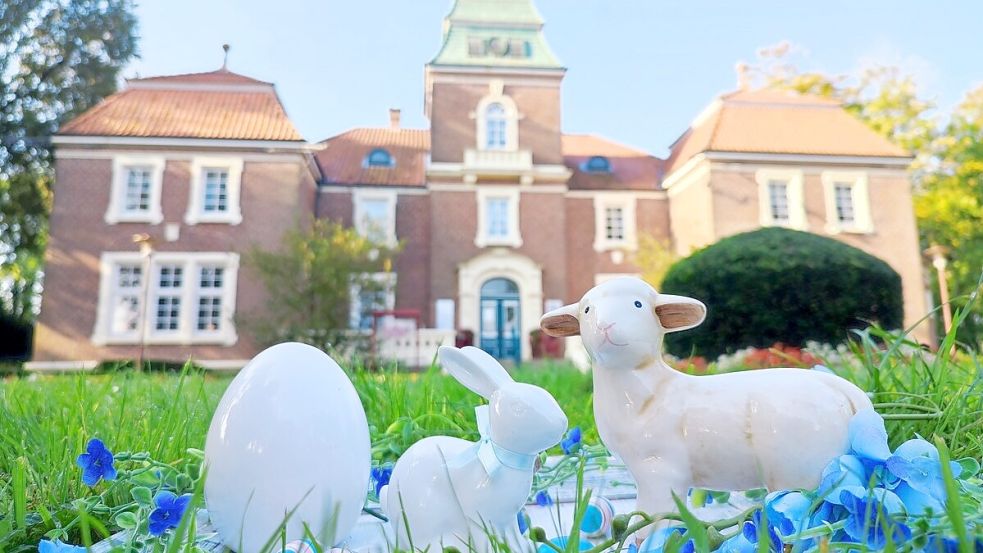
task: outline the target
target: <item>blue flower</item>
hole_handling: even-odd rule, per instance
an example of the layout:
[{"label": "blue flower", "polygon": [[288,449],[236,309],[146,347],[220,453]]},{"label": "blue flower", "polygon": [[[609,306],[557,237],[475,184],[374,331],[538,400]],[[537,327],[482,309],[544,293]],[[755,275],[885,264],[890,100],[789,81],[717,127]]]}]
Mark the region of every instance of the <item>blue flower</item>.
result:
[{"label": "blue flower", "polygon": [[823,470],[820,485],[817,492],[820,497],[835,505],[840,505],[840,489],[851,486],[866,487],[868,482],[864,465],[860,458],[853,455],[841,455],[830,462]]},{"label": "blue flower", "polygon": [[[939,514],[946,499],[945,487],[937,447],[922,439],[913,439],[901,444],[886,461],[886,470],[900,481],[895,490],[904,503],[907,510],[913,514],[921,514],[929,508]],[[961,471],[961,465],[951,461],[952,472],[956,478]]]},{"label": "blue flower", "polygon": [[528,531],[529,527],[529,522],[528,515],[525,510],[526,509],[521,509],[517,514],[517,522],[520,534],[524,534]]},{"label": "blue flower", "polygon": [[83,469],[83,475],[82,479],[85,484],[91,487],[96,485],[100,479],[104,479],[108,481],[116,480],[117,472],[114,466],[114,457],[111,451],[107,449],[101,440],[94,438],[87,443],[86,452],[78,456],[76,464]]},{"label": "blue flower", "polygon": [[373,467],[370,472],[371,478],[374,484],[374,488],[376,496],[378,498],[382,488],[383,487],[389,484],[393,470],[392,467],[382,466],[377,467]]},{"label": "blue flower", "polygon": [[560,444],[564,454],[568,455],[578,450],[581,443],[582,433],[579,426],[576,426],[570,430]]},{"label": "blue flower", "polygon": [[810,512],[813,502],[809,497],[800,492],[792,491],[780,491],[769,494],[765,499],[765,508],[769,523],[784,537],[789,537],[809,527]]},{"label": "blue flower", "polygon": [[[675,534],[683,535],[687,529],[683,526],[671,526],[657,529],[651,533],[649,537],[644,540],[641,546],[638,550],[638,553],[661,553],[669,540]],[[679,550],[680,553],[692,553],[696,546],[691,538],[682,544]]]},{"label": "blue flower", "polygon": [[157,508],[151,512],[149,519],[149,529],[151,534],[155,536],[159,536],[169,529],[178,527],[191,498],[190,494],[186,494],[179,497],[168,491],[162,491],[155,496],[154,501]]},{"label": "blue flower", "polygon": [[848,429],[849,442],[851,451],[860,459],[876,462],[885,462],[891,454],[888,444],[886,431],[883,418],[872,409],[865,409],[856,413],[849,422]]},{"label": "blue flower", "polygon": [[952,538],[932,534],[928,538],[924,549],[925,553],[959,553],[959,544],[957,540]]},{"label": "blue flower", "polygon": [[544,490],[540,490],[535,496],[535,500],[538,505],[542,507],[547,507],[552,505],[553,501],[549,494]]},{"label": "blue flower", "polygon": [[87,548],[63,543],[59,540],[49,541],[51,540],[41,540],[38,545],[38,553],[85,553]]},{"label": "blue flower", "polygon": [[[758,509],[752,515],[752,521],[744,521],[743,530],[743,534],[747,541],[756,545],[759,541],[759,531],[763,532],[762,527],[762,510]],[[782,542],[779,536],[776,532],[770,521],[767,525],[767,535],[770,541],[769,546],[769,551],[782,551],[783,547]]]},{"label": "blue flower", "polygon": [[756,545],[747,540],[747,539],[742,532],[724,541],[714,553],[756,553],[757,549]]},{"label": "blue flower", "polygon": [[891,539],[896,543],[910,539],[911,531],[906,525],[892,520],[892,515],[904,515],[904,507],[900,498],[891,491],[881,488],[874,489],[869,491],[859,486],[849,486],[840,491],[840,502],[848,513],[844,530],[850,538],[873,549],[882,549],[888,540],[886,531],[890,531]]}]

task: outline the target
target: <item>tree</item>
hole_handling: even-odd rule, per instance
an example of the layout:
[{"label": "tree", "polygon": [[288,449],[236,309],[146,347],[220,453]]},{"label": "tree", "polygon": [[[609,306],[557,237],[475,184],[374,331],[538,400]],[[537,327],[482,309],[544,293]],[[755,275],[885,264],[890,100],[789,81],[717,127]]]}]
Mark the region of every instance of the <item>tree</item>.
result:
[{"label": "tree", "polygon": [[667,335],[669,351],[679,355],[693,353],[713,357],[745,347],[769,347],[777,342],[802,347],[808,340],[837,344],[847,340],[851,328],[863,327],[874,321],[889,329],[899,329],[903,320],[901,277],[880,259],[839,241],[809,233],[776,227],[772,227],[731,236],[698,251],[673,265],[665,277],[662,291],[695,297],[708,305],[707,320],[694,330]]},{"label": "tree", "polygon": [[115,91],[120,70],[136,55],[136,21],[131,0],[4,0],[0,5],[0,312],[25,322],[33,318],[42,265],[51,195],[51,160],[50,137],[64,121],[80,113]]},{"label": "tree", "polygon": [[[962,307],[970,304],[969,295],[979,292],[980,278],[983,271],[983,86],[969,93],[956,108],[944,131],[935,144],[936,169],[924,177],[915,205],[923,240],[927,244],[939,244],[948,248],[951,262],[947,273],[954,307]],[[960,339],[977,346],[983,341],[983,314],[977,312],[970,315],[960,327]]]},{"label": "tree", "polygon": [[659,289],[667,272],[677,258],[668,241],[659,239],[650,234],[643,233],[639,237],[638,249],[634,261],[641,271],[641,277],[655,288]]},{"label": "tree", "polygon": [[390,284],[375,278],[375,274],[391,271],[392,259],[399,248],[390,248],[362,236],[357,231],[330,220],[315,220],[309,230],[294,230],[286,233],[279,248],[271,252],[254,247],[246,256],[246,264],[258,274],[267,291],[267,303],[262,311],[245,315],[243,323],[264,347],[285,341],[297,341],[310,344],[325,350],[344,350],[360,343],[360,335],[349,330],[349,315],[353,293],[359,294],[361,300],[374,301]]}]

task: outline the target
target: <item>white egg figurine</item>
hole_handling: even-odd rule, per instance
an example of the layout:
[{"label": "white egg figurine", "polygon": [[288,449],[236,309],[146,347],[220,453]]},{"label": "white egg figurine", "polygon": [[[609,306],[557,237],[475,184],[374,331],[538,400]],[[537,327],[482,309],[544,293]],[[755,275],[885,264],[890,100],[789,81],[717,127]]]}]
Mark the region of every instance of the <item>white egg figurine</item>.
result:
[{"label": "white egg figurine", "polygon": [[210,519],[226,546],[240,553],[261,553],[269,543],[274,551],[282,542],[277,530],[285,522],[286,542],[305,539],[305,525],[327,548],[347,537],[355,525],[365,501],[370,471],[370,442],[366,415],[352,383],[334,360],[316,348],[301,343],[283,343],[262,351],[234,378],[222,398],[211,421],[205,447],[207,476],[204,492]]}]

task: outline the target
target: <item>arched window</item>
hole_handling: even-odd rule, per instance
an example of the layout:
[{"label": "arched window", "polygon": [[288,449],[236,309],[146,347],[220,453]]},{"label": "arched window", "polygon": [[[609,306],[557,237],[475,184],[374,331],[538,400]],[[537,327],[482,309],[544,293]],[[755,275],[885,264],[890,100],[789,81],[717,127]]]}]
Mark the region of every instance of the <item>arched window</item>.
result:
[{"label": "arched window", "polygon": [[609,173],[611,170],[611,164],[609,158],[602,156],[591,156],[583,165],[583,170],[588,172],[605,173]]},{"label": "arched window", "polygon": [[374,149],[366,156],[364,164],[367,167],[393,167],[395,163],[390,153],[386,149],[381,148]]},{"label": "arched window", "polygon": [[485,110],[486,149],[493,150],[498,150],[505,149],[507,145],[507,127],[508,123],[506,109],[501,103],[495,102],[488,105]]}]

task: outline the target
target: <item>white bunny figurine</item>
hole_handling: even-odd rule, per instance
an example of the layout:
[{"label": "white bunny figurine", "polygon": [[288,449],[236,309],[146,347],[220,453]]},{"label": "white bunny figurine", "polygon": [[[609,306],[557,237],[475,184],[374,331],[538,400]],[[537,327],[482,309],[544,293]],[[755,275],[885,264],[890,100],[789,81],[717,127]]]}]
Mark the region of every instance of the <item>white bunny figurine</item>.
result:
[{"label": "white bunny figurine", "polygon": [[507,372],[492,356],[475,347],[458,348],[443,346],[437,351],[441,365],[464,386],[490,401],[476,410],[480,441],[475,442],[444,436],[428,437],[414,444],[397,460],[389,484],[380,491],[380,502],[396,532],[395,548],[439,552],[452,545],[462,551],[491,552],[490,535],[507,543],[512,551],[530,550],[530,542],[519,534],[517,515],[530,494],[536,456],[542,451],[558,443],[567,429],[566,416],[553,397],[538,386],[514,382]]}]

